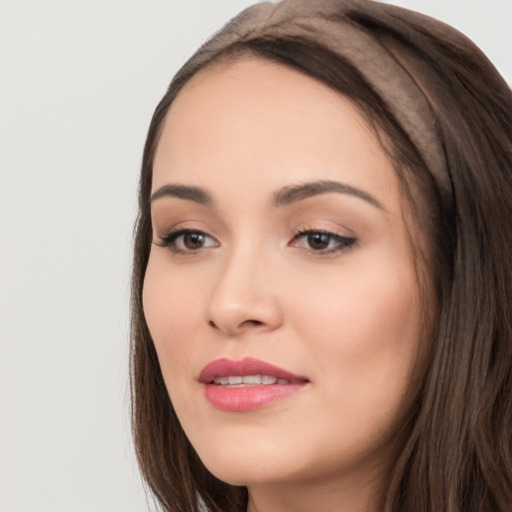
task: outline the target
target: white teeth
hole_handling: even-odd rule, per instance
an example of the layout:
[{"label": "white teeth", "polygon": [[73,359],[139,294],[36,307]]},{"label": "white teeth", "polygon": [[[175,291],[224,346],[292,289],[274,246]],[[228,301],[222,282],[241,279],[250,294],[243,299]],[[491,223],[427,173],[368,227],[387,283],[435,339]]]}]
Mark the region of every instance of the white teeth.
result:
[{"label": "white teeth", "polygon": [[243,383],[246,384],[252,384],[257,385],[262,384],[262,377],[259,375],[255,375],[253,376],[243,376]]},{"label": "white teeth", "polygon": [[216,377],[213,382],[218,385],[229,386],[258,385],[265,385],[280,384],[282,385],[291,384],[291,381],[273,376],[263,375],[249,375],[245,376],[228,376]]}]

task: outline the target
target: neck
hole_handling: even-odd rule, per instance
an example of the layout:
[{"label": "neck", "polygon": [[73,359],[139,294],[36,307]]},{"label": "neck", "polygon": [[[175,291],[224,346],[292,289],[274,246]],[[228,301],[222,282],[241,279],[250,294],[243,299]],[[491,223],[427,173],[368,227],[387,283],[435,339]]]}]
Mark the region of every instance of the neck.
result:
[{"label": "neck", "polygon": [[276,483],[265,485],[249,486],[249,500],[247,512],[309,512],[313,511],[318,512],[382,512],[382,506],[381,499],[384,482],[381,474],[377,472],[371,475],[366,474],[366,478],[353,478],[349,480],[342,478],[327,480],[320,479],[289,483]]}]

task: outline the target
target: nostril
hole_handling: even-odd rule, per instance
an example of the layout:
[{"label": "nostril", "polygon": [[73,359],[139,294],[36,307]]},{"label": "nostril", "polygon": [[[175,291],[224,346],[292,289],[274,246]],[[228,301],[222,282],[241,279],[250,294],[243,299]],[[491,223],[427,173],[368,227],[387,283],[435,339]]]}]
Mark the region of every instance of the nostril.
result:
[{"label": "nostril", "polygon": [[254,320],[248,320],[244,322],[240,325],[250,324],[248,325],[258,326],[263,325],[263,323],[262,321]]},{"label": "nostril", "polygon": [[[250,320],[252,319],[241,322],[238,326],[238,328],[249,327],[253,326],[256,327],[264,325],[264,322],[257,320]],[[215,329],[220,329],[220,327],[212,320],[208,321],[209,326]]]}]

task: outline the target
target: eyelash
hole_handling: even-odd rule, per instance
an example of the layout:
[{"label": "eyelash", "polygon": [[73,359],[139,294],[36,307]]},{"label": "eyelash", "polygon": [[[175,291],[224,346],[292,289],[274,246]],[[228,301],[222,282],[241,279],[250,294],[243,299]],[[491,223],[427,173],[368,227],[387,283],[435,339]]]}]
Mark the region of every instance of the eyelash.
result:
[{"label": "eyelash", "polygon": [[[328,237],[328,245],[333,241],[337,244],[330,248],[318,250],[311,248],[304,247],[303,249],[311,254],[318,255],[324,255],[337,253],[348,249],[356,243],[357,239],[353,237],[346,237],[329,231],[323,230],[305,229],[297,232],[293,237],[291,243],[292,247],[297,247],[297,242],[301,239],[306,239],[311,236],[321,236]],[[169,249],[174,254],[183,254],[190,255],[198,253],[202,249],[213,246],[200,247],[196,250],[192,249],[186,250],[180,249],[176,246],[176,242],[181,236],[190,235],[198,235],[211,240],[218,245],[219,243],[215,238],[200,230],[186,228],[173,231],[160,238],[160,242],[154,244],[160,247]]]},{"label": "eyelash", "polygon": [[204,247],[202,247],[195,251],[191,249],[187,250],[180,249],[176,247],[176,243],[177,239],[181,236],[188,235],[199,235],[209,239],[214,240],[216,244],[219,244],[217,240],[203,231],[195,229],[184,228],[172,231],[166,235],[160,238],[160,243],[156,243],[156,245],[163,248],[167,248],[174,254],[194,254]]},{"label": "eyelash", "polygon": [[324,236],[329,238],[329,243],[334,240],[337,244],[333,247],[321,250],[317,250],[310,248],[304,248],[310,253],[316,255],[322,255],[338,253],[348,249],[356,243],[357,239],[354,237],[346,237],[326,230],[304,229],[299,231],[293,236],[292,243],[301,239],[306,239],[311,236]]}]

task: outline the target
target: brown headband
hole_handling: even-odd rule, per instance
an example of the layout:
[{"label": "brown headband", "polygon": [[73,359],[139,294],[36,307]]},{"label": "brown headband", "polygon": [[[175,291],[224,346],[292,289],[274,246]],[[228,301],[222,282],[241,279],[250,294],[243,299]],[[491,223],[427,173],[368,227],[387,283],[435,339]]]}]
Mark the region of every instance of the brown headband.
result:
[{"label": "brown headband", "polygon": [[[364,0],[285,0],[276,4],[266,2],[251,6],[236,17],[219,33],[203,46],[199,59],[193,63],[199,65],[232,44],[262,38],[299,38],[303,40],[312,40],[340,56],[356,68],[370,85],[380,96],[415,146],[438,186],[440,192],[445,199],[451,197],[452,189],[444,151],[435,116],[427,96],[421,85],[425,80],[425,65],[414,52],[392,37],[383,35],[375,36],[351,20],[347,14],[377,11],[384,5]],[[433,23],[438,30],[445,25],[425,16],[390,6],[384,6],[388,10],[398,9],[424,21],[426,27]],[[419,69],[421,73],[421,80],[415,80]],[[432,73],[427,69],[426,76]],[[391,15],[392,22],[397,22]]]}]

